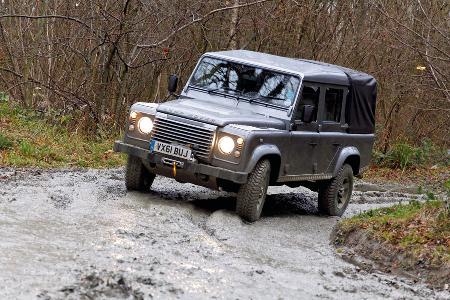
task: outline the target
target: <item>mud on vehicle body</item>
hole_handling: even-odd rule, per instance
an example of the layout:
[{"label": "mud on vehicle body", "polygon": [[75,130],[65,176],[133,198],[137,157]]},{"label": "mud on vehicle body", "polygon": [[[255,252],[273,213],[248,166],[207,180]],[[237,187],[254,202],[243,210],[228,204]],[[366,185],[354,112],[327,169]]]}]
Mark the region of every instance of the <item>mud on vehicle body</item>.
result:
[{"label": "mud on vehicle body", "polygon": [[[353,186],[353,176],[361,175],[364,169],[368,166],[374,140],[374,119],[376,95],[376,80],[370,75],[342,67],[314,61],[287,58],[243,50],[207,53],[202,56],[188,82],[177,99],[163,103],[136,103],[131,107],[123,141],[116,141],[114,150],[129,154],[125,184],[129,190],[148,190],[156,175],[172,177],[179,181],[237,193],[237,213],[248,221],[255,221],[260,217],[268,186],[273,185],[304,186],[318,192],[319,211],[324,214],[340,216],[345,210],[350,199]],[[176,90],[177,76],[169,78],[169,90],[173,95]]]}]

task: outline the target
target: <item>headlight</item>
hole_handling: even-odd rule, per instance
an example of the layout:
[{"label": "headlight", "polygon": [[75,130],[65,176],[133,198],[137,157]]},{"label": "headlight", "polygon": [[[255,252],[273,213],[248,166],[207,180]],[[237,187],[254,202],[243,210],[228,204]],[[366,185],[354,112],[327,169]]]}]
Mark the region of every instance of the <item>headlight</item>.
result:
[{"label": "headlight", "polygon": [[225,136],[220,138],[218,143],[218,147],[221,152],[225,154],[231,154],[235,147],[235,143],[233,139],[232,138],[228,136]]},{"label": "headlight", "polygon": [[138,124],[138,128],[140,132],[144,134],[148,134],[152,131],[153,127],[153,121],[148,117],[143,117],[139,119]]}]

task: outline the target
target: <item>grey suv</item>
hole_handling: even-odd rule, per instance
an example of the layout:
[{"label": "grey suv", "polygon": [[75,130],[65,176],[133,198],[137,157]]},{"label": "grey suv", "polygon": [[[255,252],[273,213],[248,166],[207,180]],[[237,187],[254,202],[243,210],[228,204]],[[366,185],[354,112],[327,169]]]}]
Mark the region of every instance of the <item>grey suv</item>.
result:
[{"label": "grey suv", "polygon": [[114,150],[128,154],[125,183],[128,190],[145,191],[149,189],[156,175],[171,177],[180,182],[187,182],[211,188],[237,193],[236,212],[244,219],[251,222],[260,218],[268,186],[273,185],[303,186],[318,192],[318,208],[321,213],[341,217],[349,203],[353,186],[353,177],[360,175],[369,164],[374,138],[374,119],[376,96],[376,80],[370,75],[342,67],[315,61],[287,58],[256,52],[238,50],[208,53],[202,56],[180,95],[175,95],[178,79],[174,74],[169,79],[169,92],[176,96],[176,100],[160,103],[136,103],[131,107],[123,141],[116,141]]}]

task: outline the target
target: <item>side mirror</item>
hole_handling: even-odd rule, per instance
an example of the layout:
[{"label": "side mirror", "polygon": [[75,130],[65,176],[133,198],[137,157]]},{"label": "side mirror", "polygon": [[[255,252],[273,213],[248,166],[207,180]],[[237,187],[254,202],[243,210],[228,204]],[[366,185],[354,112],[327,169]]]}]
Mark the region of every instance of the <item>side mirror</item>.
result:
[{"label": "side mirror", "polygon": [[171,95],[176,93],[178,83],[178,79],[177,75],[173,74],[169,76],[168,85],[168,91]]},{"label": "side mirror", "polygon": [[302,121],[305,123],[311,123],[313,120],[314,122],[314,115],[315,107],[312,105],[305,105],[303,106]]}]

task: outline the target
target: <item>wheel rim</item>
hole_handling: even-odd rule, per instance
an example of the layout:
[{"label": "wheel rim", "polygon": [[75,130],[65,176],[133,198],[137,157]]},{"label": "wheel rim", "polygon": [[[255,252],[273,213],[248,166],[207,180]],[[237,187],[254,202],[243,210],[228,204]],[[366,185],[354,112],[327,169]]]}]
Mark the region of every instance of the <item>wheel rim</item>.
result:
[{"label": "wheel rim", "polygon": [[257,211],[259,212],[261,211],[263,202],[265,195],[266,192],[264,186],[261,186],[258,194]]},{"label": "wheel rim", "polygon": [[258,199],[256,208],[259,215],[261,213],[267,192],[269,181],[269,174],[267,173],[265,177],[265,182],[262,182],[260,188],[258,192]]},{"label": "wheel rim", "polygon": [[341,209],[345,205],[348,200],[350,191],[350,181],[348,178],[344,178],[344,179],[338,191],[337,196],[337,205],[338,209]]}]

